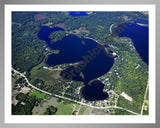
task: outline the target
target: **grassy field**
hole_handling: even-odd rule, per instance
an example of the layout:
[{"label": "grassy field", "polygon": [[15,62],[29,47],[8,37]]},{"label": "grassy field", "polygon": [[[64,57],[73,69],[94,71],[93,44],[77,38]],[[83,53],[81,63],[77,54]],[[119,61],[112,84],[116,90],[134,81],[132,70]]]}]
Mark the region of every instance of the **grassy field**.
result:
[{"label": "grassy field", "polygon": [[57,94],[61,94],[63,93],[63,89],[62,78],[60,76],[60,72],[62,71],[58,70],[53,70],[45,69],[43,68],[44,64],[40,64],[36,66],[30,71],[30,73],[29,80],[32,85],[36,86],[36,87],[51,93]]},{"label": "grassy field", "polygon": [[126,108],[137,113],[140,113],[141,109],[141,106],[135,101],[134,100],[131,102],[125,99],[124,97],[120,96],[118,100],[118,102],[117,106],[119,106],[125,108]]},{"label": "grassy field", "polygon": [[73,103],[69,103],[65,101],[61,101],[57,106],[58,112],[57,110],[56,115],[71,115],[73,110],[73,106],[74,104]]},{"label": "grassy field", "polygon": [[37,97],[35,98],[38,98],[45,99],[45,94],[38,91],[36,91],[34,90],[31,94],[35,96]]},{"label": "grassy field", "polygon": [[32,111],[33,115],[43,115],[46,110],[48,107],[48,106],[52,106],[57,107],[58,104],[57,99],[58,98],[52,97],[50,95],[50,97],[42,101],[41,102],[39,105],[34,107]]},{"label": "grassy field", "polygon": [[127,111],[120,109],[114,109],[114,112],[111,114],[116,115],[135,115]]},{"label": "grassy field", "polygon": [[83,115],[83,114],[85,111],[86,107],[85,106],[81,106],[80,110],[79,111],[78,115]]},{"label": "grassy field", "polygon": [[91,113],[91,108],[86,108],[83,114],[84,115],[90,115]]},{"label": "grassy field", "polygon": [[99,109],[93,108],[92,111],[92,113],[90,114],[95,115],[108,115],[108,113],[106,113],[103,109]]},{"label": "grassy field", "polygon": [[46,82],[44,83],[46,84],[53,84],[51,83],[55,82],[60,79],[59,73],[61,72],[59,71],[53,71],[45,69],[43,69],[43,65],[42,64],[35,66],[30,72],[30,76],[29,77],[31,81],[32,82],[34,82],[32,81],[36,79],[40,79]]},{"label": "grassy field", "polygon": [[91,108],[87,107],[82,105],[79,111],[78,115],[90,115],[91,113]]},{"label": "grassy field", "polygon": [[12,89],[14,87],[16,80],[13,76],[12,79]]}]

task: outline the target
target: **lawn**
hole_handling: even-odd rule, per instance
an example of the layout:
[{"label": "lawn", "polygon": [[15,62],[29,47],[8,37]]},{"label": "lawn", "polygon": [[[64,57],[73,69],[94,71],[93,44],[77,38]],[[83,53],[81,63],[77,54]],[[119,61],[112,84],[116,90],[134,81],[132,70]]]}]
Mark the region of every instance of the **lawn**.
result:
[{"label": "lawn", "polygon": [[35,96],[36,96],[37,100],[39,97],[41,99],[45,99],[45,94],[38,91],[33,91],[31,94]]}]

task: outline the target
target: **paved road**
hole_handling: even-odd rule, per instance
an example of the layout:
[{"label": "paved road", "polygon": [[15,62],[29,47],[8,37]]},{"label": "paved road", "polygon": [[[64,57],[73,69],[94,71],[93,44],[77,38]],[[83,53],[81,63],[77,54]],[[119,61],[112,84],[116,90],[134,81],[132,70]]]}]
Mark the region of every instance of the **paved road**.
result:
[{"label": "paved road", "polygon": [[16,73],[20,74],[20,76],[24,77],[29,86],[30,86],[35,89],[43,93],[50,95],[52,95],[52,93],[47,92],[36,87],[31,84],[26,77],[26,76],[12,68],[12,70]]},{"label": "paved road", "polygon": [[116,106],[101,107],[99,107],[93,106],[85,103],[74,100],[69,98],[54,94],[48,92],[40,89],[32,85],[28,80],[25,75],[19,72],[12,68],[12,70],[16,73],[20,74],[20,76],[24,77],[29,86],[30,86],[36,90],[40,91],[40,92],[50,95],[60,98],[70,101],[80,104],[86,106],[97,109],[104,109],[115,108],[125,110],[133,114],[138,115],[139,115],[139,114],[124,108]]}]

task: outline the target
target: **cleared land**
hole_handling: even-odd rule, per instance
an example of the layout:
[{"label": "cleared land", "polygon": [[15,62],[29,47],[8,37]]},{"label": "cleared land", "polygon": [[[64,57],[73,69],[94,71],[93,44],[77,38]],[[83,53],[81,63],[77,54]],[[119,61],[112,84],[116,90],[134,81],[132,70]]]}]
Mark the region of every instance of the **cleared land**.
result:
[{"label": "cleared land", "polygon": [[92,110],[91,108],[87,107],[82,105],[79,111],[78,115],[90,115]]},{"label": "cleared land", "polygon": [[58,105],[57,98],[53,97],[48,97],[50,98],[42,101],[41,101],[39,105],[34,107],[32,111],[33,115],[43,115],[46,110],[48,107],[48,106],[52,106],[51,105],[55,107]]},{"label": "cleared land", "polygon": [[57,110],[58,109],[56,113],[56,115],[71,115],[73,110],[73,105],[75,104],[67,102],[62,100],[57,106]]},{"label": "cleared land", "polygon": [[37,100],[38,98],[42,99],[45,99],[45,95],[47,95],[38,91],[33,91],[31,94],[35,96],[36,96]]},{"label": "cleared land", "polygon": [[60,72],[61,71],[55,71],[47,70],[43,69],[43,65],[41,64],[33,68],[30,72],[30,77],[28,77],[32,80],[30,81],[33,82],[33,80],[38,79],[44,80],[46,84],[48,83],[49,84],[54,83],[52,82],[57,81],[62,77],[59,76]]}]

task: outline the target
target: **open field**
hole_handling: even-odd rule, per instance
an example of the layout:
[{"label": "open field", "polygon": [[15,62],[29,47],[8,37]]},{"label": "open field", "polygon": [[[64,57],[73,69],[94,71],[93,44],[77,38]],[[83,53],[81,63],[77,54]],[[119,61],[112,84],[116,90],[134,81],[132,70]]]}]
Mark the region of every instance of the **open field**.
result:
[{"label": "open field", "polygon": [[103,109],[101,110],[94,108],[93,109],[91,114],[94,115],[107,115],[107,114],[106,111],[105,113]]},{"label": "open field", "polygon": [[57,100],[57,98],[53,97],[48,97],[50,98],[42,101],[41,102],[38,106],[35,106],[32,111],[33,115],[43,115],[47,108],[47,107],[52,105],[52,106],[56,107],[58,103]]},{"label": "open field", "polygon": [[56,115],[71,115],[73,110],[73,105],[75,104],[64,101],[61,101],[57,106],[57,110],[58,109],[56,113]]},{"label": "open field", "polygon": [[90,115],[92,110],[90,107],[87,107],[82,105],[79,111],[78,115]]},{"label": "open field", "polygon": [[45,94],[38,91],[33,91],[31,94],[35,96],[36,96],[37,100],[39,97],[41,99],[45,99]]},{"label": "open field", "polygon": [[33,82],[33,80],[38,79],[44,80],[45,82],[45,84],[52,84],[54,82],[58,81],[60,78],[59,73],[61,72],[59,71],[53,70],[55,71],[46,70],[42,68],[44,66],[41,64],[33,68],[30,72],[30,77],[28,77],[32,80],[30,81]]},{"label": "open field", "polygon": [[16,79],[12,77],[12,89],[14,87],[16,80]]},{"label": "open field", "polygon": [[26,94],[32,89],[29,88],[24,86],[21,90],[20,92]]},{"label": "open field", "polygon": [[63,82],[62,78],[60,76],[60,72],[62,71],[58,70],[50,70],[42,68],[45,66],[43,64],[39,64],[30,71],[29,79],[30,83],[38,88],[48,92],[51,93],[57,94],[61,94],[63,93],[63,89],[64,85],[62,82]]}]

